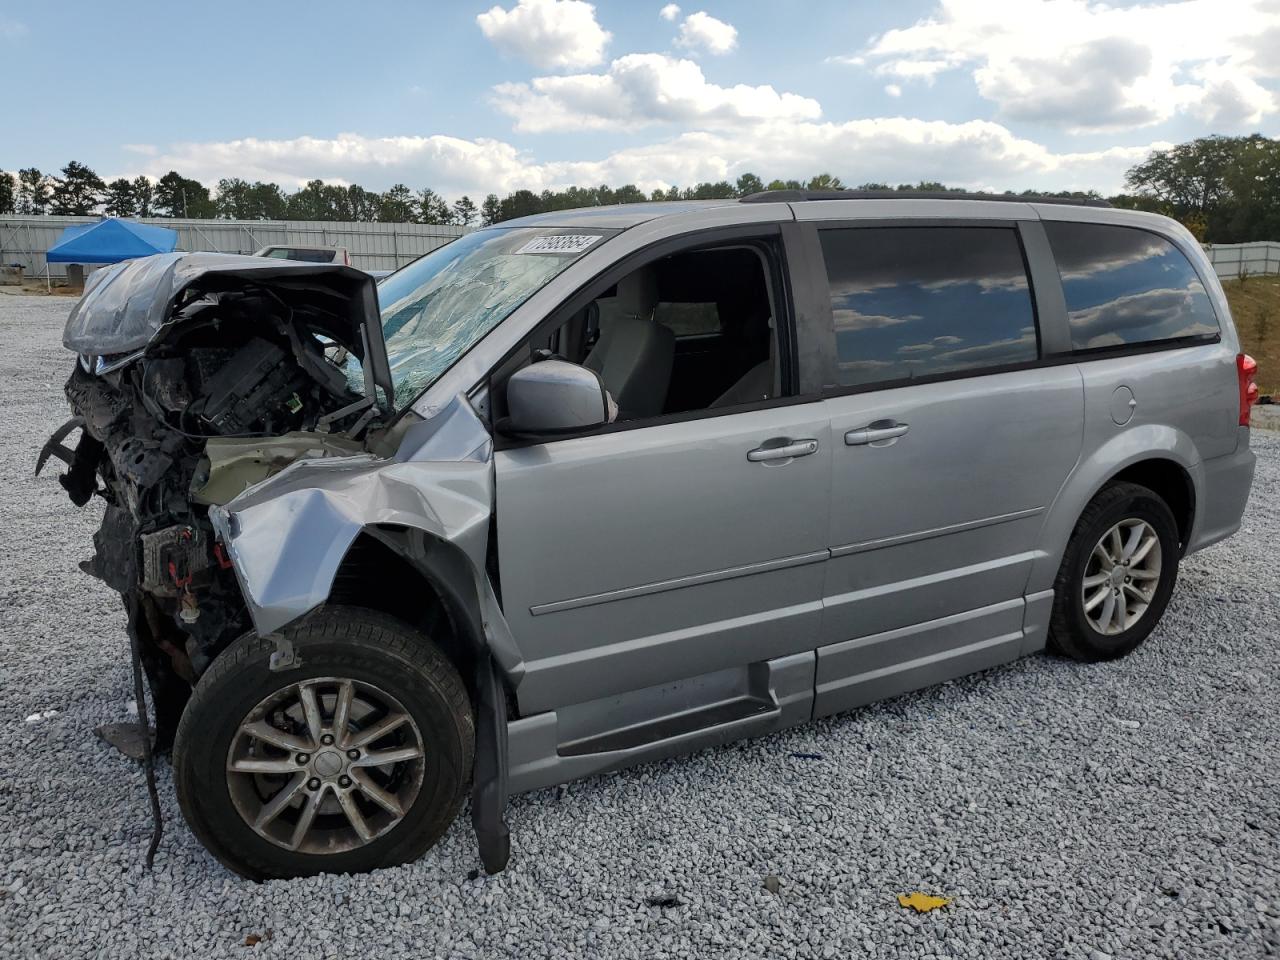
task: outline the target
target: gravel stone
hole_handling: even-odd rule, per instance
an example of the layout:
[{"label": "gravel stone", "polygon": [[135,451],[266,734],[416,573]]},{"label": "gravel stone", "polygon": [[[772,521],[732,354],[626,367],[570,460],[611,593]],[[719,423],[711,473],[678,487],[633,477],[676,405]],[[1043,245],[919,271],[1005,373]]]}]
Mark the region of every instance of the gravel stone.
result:
[{"label": "gravel stone", "polygon": [[[417,863],[356,877],[330,876],[255,884],[233,876],[202,849],[180,820],[167,762],[157,769],[167,830],[152,874],[142,866],[151,826],[142,770],[96,739],[93,727],[133,715],[124,619],[117,596],[75,567],[87,555],[100,508],[74,509],[52,476],[32,479],[36,450],[68,413],[60,390],[73,362],[59,342],[70,299],[0,294],[0,475],[4,537],[0,601],[0,957],[74,958],[570,957],[844,957],[1249,958],[1280,954],[1280,595],[1280,435],[1254,431],[1258,475],[1242,530],[1235,538],[1188,559],[1163,623],[1136,653],[1114,664],[1081,665],[1043,655],[776,735],[514,798],[509,807],[514,857],[503,875],[483,876],[465,812],[439,845]],[[900,907],[896,895],[915,890],[954,898],[948,908],[919,916]],[[785,878],[780,896],[761,885],[764,875]]]}]

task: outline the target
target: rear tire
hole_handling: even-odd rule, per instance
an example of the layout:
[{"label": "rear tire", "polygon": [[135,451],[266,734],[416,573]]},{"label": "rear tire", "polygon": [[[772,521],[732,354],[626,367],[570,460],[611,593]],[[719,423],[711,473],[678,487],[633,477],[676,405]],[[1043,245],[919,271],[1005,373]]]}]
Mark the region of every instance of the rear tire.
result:
[{"label": "rear tire", "polygon": [[1078,661],[1091,662],[1116,659],[1132,651],[1150,634],[1164,613],[1176,581],[1180,547],[1177,523],[1166,502],[1147,487],[1119,481],[1101,490],[1084,510],[1068,544],[1054,587],[1055,594],[1048,641],[1049,650]]},{"label": "rear tire", "polygon": [[273,673],[268,665],[276,643],[250,634],[224,651],[200,679],[181,719],[173,756],[176,792],[184,817],[202,844],[230,869],[253,880],[331,873],[356,873],[415,860],[437,842],[454,819],[471,780],[475,736],[473,712],[466,688],[452,663],[428,639],[392,616],[355,607],[324,607],[280,632],[291,642],[300,665]]}]

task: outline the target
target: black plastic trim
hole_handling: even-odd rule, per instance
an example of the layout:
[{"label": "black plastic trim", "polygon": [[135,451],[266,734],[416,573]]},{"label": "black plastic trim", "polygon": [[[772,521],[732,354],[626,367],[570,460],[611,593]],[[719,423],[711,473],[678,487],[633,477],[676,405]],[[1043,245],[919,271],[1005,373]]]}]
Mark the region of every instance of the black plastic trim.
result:
[{"label": "black plastic trim", "polygon": [[1070,332],[1061,278],[1042,224],[1039,220],[1018,222],[1018,229],[1035,302],[1040,352],[1039,357],[1069,352],[1071,348]]},{"label": "black plastic trim", "polygon": [[741,203],[786,203],[819,200],[869,200],[904,199],[973,200],[995,202],[1032,203],[1111,208],[1113,204],[1101,199],[1086,199],[1053,195],[1014,196],[993,194],[938,191],[824,190],[775,190],[756,193],[740,198]]}]

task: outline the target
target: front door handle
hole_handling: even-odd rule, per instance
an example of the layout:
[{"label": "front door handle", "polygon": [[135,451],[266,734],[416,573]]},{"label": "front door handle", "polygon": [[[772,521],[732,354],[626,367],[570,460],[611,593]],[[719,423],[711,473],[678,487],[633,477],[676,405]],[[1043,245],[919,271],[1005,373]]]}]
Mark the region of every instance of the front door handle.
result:
[{"label": "front door handle", "polygon": [[849,431],[845,434],[845,443],[850,446],[865,445],[889,445],[908,432],[909,424],[886,420],[878,420],[862,428]]},{"label": "front door handle", "polygon": [[747,453],[747,459],[752,462],[766,462],[788,460],[810,455],[817,452],[819,445],[818,440],[814,439],[791,440],[790,438],[779,438],[768,441]]}]

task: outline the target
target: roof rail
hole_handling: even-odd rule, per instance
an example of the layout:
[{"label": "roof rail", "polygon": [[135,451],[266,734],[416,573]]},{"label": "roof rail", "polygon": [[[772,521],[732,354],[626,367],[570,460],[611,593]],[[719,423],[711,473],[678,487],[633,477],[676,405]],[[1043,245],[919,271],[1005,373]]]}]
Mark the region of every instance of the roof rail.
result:
[{"label": "roof rail", "polygon": [[740,198],[743,203],[798,202],[818,200],[926,199],[1021,202],[1072,205],[1110,208],[1112,204],[1100,199],[1047,195],[1015,195],[937,191],[845,190],[821,190],[790,189],[759,192]]}]

